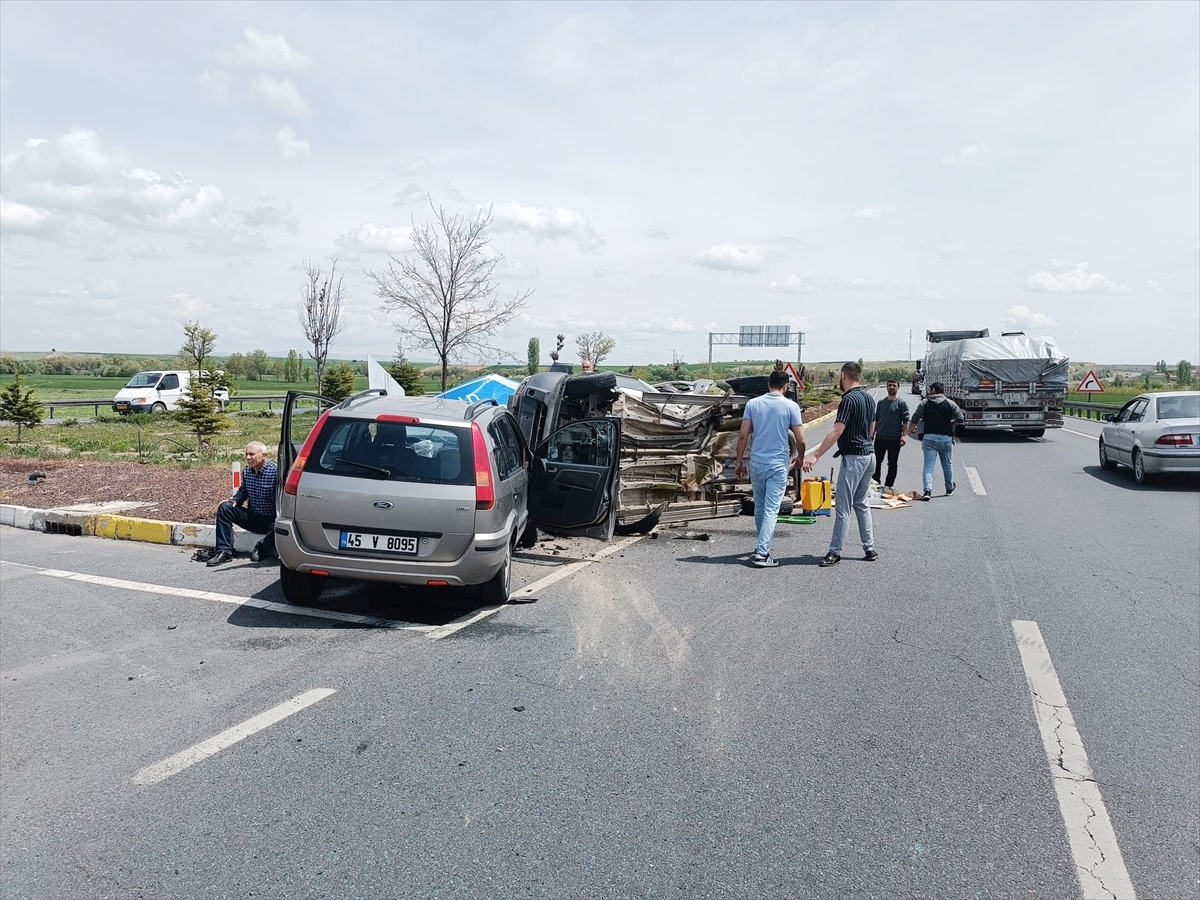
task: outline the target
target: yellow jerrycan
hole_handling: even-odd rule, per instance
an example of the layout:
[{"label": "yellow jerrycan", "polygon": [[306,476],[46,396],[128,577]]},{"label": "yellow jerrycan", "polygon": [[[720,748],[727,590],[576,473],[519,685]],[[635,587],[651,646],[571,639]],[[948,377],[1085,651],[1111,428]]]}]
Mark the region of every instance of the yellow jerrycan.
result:
[{"label": "yellow jerrycan", "polygon": [[801,506],[804,515],[831,515],[832,499],[832,482],[824,478],[810,478],[803,481],[801,485]]}]

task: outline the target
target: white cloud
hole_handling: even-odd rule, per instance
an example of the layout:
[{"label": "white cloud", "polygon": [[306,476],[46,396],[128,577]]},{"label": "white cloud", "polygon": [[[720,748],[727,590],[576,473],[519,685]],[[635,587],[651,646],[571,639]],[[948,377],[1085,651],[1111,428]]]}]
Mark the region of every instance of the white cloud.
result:
[{"label": "white cloud", "polygon": [[511,232],[529,235],[537,240],[556,240],[562,238],[574,240],[582,250],[594,250],[605,243],[582,211],[559,207],[542,207],[526,206],[514,201],[496,204],[492,209],[493,219],[491,229],[497,232]]},{"label": "white cloud", "polygon": [[[1102,274],[1090,272],[1088,262],[1081,262],[1072,269],[1056,273],[1046,270],[1035,273],[1027,279],[1024,289],[1028,291],[1035,291],[1061,293],[1072,292],[1104,292],[1115,293],[1127,290]],[[1051,266],[1065,265],[1056,260],[1051,260]]]},{"label": "white cloud", "polygon": [[405,188],[394,194],[393,201],[393,205],[400,207],[412,205],[425,199],[427,195],[427,191],[414,183],[409,183]]},{"label": "white cloud", "polygon": [[1048,316],[1042,313],[1032,311],[1028,306],[1018,305],[1009,308],[1005,317],[1005,321],[1011,324],[1041,328],[1054,327],[1057,323]]},{"label": "white cloud", "polygon": [[392,167],[392,171],[398,174],[410,177],[419,175],[427,171],[432,168],[432,164],[424,157],[417,156],[405,162]]},{"label": "white cloud", "polygon": [[51,214],[46,210],[11,201],[0,194],[0,227],[6,236],[10,234],[38,234],[50,220]]},{"label": "white cloud", "polygon": [[628,293],[632,290],[626,285],[622,284],[613,284],[611,287],[611,291],[618,293]]},{"label": "white cloud", "polygon": [[284,35],[263,33],[252,27],[247,27],[244,33],[243,40],[221,56],[222,61],[229,65],[267,69],[301,70],[312,65],[312,58],[292,47]]},{"label": "white cloud", "polygon": [[411,226],[389,226],[372,223],[364,223],[340,235],[335,242],[338,246],[352,251],[379,252],[394,254],[402,253],[411,248]]},{"label": "white cloud", "polygon": [[610,266],[602,266],[596,268],[593,272],[593,277],[598,278],[604,278],[611,274],[612,270]]},{"label": "white cloud", "polygon": [[670,233],[661,229],[652,229],[647,235],[650,239],[657,240],[666,240],[670,239]]},{"label": "white cloud", "polygon": [[539,275],[539,271],[536,265],[509,260],[507,257],[499,261],[494,271],[495,275],[500,278],[515,279],[536,279]]},{"label": "white cloud", "polygon": [[895,207],[889,204],[871,204],[851,214],[848,218],[855,219],[875,219],[884,217],[890,215],[895,212]]},{"label": "white cloud", "polygon": [[76,241],[99,235],[111,228],[171,234],[190,240],[193,248],[205,252],[250,252],[266,248],[261,232],[245,224],[240,212],[228,208],[226,195],[217,185],[196,183],[177,173],[165,177],[146,167],[130,166],[126,152],[104,143],[93,130],[76,128],[53,139],[28,141],[23,149],[5,157],[0,163],[6,194],[5,218],[13,220],[11,230],[59,241]]},{"label": "white cloud", "polygon": [[1162,293],[1163,291],[1160,281],[1154,280],[1146,280],[1145,285],[1146,289],[1154,293]]},{"label": "white cloud", "polygon": [[801,276],[793,274],[782,281],[769,281],[762,286],[762,290],[769,293],[812,294],[825,292],[856,291],[879,291],[895,285],[862,278],[846,280],[816,275]]},{"label": "white cloud", "polygon": [[157,248],[150,241],[144,241],[133,244],[126,251],[131,258],[144,261],[171,261],[172,257],[167,253]]},{"label": "white cloud", "polygon": [[[808,317],[796,314],[784,314],[779,317],[779,323],[788,325],[797,330],[804,331],[813,327],[813,321]],[[716,330],[716,327],[705,330]]]},{"label": "white cloud", "polygon": [[960,166],[981,167],[987,165],[993,151],[987,146],[982,144],[970,144],[941,158],[943,164],[951,166]]},{"label": "white cloud", "polygon": [[268,75],[261,75],[252,82],[249,89],[251,95],[261,100],[283,114],[293,116],[306,116],[309,112],[308,104],[294,84],[289,79],[277,79]]},{"label": "white cloud", "polygon": [[[689,321],[676,317],[669,317],[665,318],[657,318],[639,323],[630,329],[636,333],[651,334],[665,333],[688,334],[695,332],[695,327]],[[618,331],[622,329],[613,329]]]},{"label": "white cloud", "polygon": [[276,141],[283,158],[290,159],[310,155],[310,145],[308,141],[297,137],[293,129],[288,125],[276,132]]},{"label": "white cloud", "polygon": [[906,241],[903,245],[903,249],[907,251],[933,253],[943,259],[952,259],[966,255],[967,244],[960,241]]},{"label": "white cloud", "polygon": [[709,246],[695,254],[691,260],[696,266],[725,271],[755,273],[763,271],[767,264],[761,249],[757,247],[726,244]]}]

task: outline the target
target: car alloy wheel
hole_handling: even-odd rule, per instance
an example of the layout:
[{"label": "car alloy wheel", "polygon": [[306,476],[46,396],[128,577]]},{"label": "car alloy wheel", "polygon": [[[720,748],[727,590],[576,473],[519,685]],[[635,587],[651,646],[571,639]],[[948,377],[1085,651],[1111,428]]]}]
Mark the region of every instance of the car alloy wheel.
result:
[{"label": "car alloy wheel", "polygon": [[1099,443],[1099,462],[1102,469],[1111,471],[1117,468],[1117,464],[1109,457],[1107,447],[1102,439]]},{"label": "car alloy wheel", "polygon": [[1135,481],[1139,484],[1145,484],[1148,476],[1145,467],[1143,455],[1140,450],[1136,449],[1133,452],[1132,463]]},{"label": "car alloy wheel", "polygon": [[488,605],[501,605],[507,603],[509,599],[511,588],[512,556],[512,549],[510,545],[506,550],[502,566],[490,580],[482,585],[481,592],[482,598]]}]

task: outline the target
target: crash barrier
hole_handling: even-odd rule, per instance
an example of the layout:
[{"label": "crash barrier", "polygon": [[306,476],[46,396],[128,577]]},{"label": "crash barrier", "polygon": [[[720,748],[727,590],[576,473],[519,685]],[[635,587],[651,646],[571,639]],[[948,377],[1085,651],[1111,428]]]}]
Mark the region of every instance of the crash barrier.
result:
[{"label": "crash barrier", "polygon": [[[113,401],[109,399],[105,400],[89,400],[44,400],[40,401],[48,410],[48,418],[54,420],[56,408],[94,408],[94,416],[99,416],[102,407],[107,411],[111,411]],[[237,403],[239,413],[244,410],[244,403],[267,403],[268,410],[272,410],[275,402],[283,403],[286,399],[286,395],[266,395],[262,396],[233,396],[226,404],[226,409]]]},{"label": "crash barrier", "polygon": [[1105,413],[1117,413],[1122,407],[1118,405],[1090,403],[1083,402],[1067,401],[1064,405],[1064,414],[1089,419],[1102,419]]}]

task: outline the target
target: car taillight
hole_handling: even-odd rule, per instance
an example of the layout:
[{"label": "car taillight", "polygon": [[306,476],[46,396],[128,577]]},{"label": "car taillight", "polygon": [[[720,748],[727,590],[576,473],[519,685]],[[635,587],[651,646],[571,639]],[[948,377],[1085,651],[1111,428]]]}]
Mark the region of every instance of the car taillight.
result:
[{"label": "car taillight", "polygon": [[478,423],[472,423],[473,448],[476,490],[476,510],[487,510],[492,509],[495,503],[494,475],[491,464],[490,455],[481,429]]},{"label": "car taillight", "polygon": [[284,494],[296,496],[300,477],[308,456],[329,414],[327,409],[319,418],[306,439],[299,453],[293,463],[288,473],[284,488]]},{"label": "car taillight", "polygon": [[1159,437],[1156,441],[1156,445],[1173,446],[1185,446],[1192,445],[1193,441],[1190,433],[1185,433],[1181,434],[1165,434]]}]

